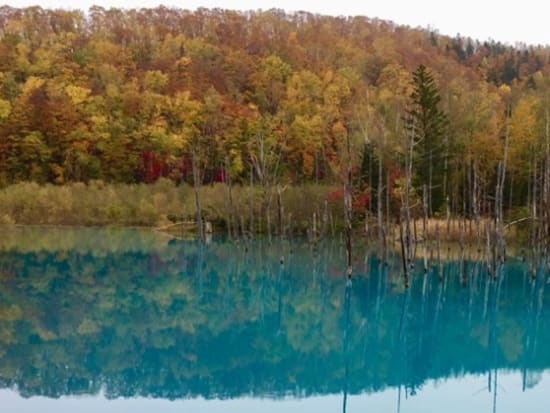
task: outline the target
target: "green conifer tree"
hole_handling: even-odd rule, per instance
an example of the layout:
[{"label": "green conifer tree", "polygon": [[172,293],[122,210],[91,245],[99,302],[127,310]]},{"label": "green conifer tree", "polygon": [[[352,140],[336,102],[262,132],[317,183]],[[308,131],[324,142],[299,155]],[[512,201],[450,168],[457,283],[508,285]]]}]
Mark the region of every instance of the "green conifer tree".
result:
[{"label": "green conifer tree", "polygon": [[413,73],[413,83],[414,89],[410,97],[410,108],[407,112],[407,130],[413,137],[415,145],[415,176],[413,184],[418,190],[425,184],[428,190],[428,203],[430,216],[435,211],[441,210],[445,202],[444,184],[446,172],[446,130],[448,123],[447,114],[439,108],[441,100],[437,86],[432,75],[424,65],[420,65]]}]

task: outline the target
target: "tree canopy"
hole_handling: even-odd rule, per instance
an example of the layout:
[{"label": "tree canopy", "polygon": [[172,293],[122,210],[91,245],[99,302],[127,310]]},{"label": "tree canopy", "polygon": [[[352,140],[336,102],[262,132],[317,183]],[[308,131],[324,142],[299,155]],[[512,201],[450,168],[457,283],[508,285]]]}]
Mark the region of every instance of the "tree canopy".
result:
[{"label": "tree canopy", "polygon": [[[451,38],[432,31],[399,26],[391,22],[363,17],[331,17],[302,12],[288,14],[278,10],[241,12],[217,9],[182,10],[163,7],[125,10],[93,7],[87,11],[0,7],[0,186],[28,180],[43,183],[87,182],[98,179],[111,182],[152,182],[161,177],[191,182],[191,156],[196,153],[203,183],[222,180],[230,173],[233,182],[248,182],[251,174],[258,174],[259,142],[277,157],[264,164],[264,175],[276,166],[279,180],[290,183],[342,181],[343,141],[349,135],[355,153],[354,166],[364,165],[365,144],[383,156],[384,185],[393,190],[402,174],[406,114],[413,116],[418,140],[414,184],[416,192],[429,183],[433,213],[440,211],[447,197],[456,210],[472,211],[472,203],[466,187],[469,176],[475,175],[481,192],[489,192],[502,151],[502,137],[507,124],[505,106],[511,109],[510,185],[504,188],[512,206],[525,204],[528,191],[527,161],[536,169],[542,166],[542,158],[526,159],[530,150],[542,152],[550,81],[550,48],[485,42],[459,37]],[[370,190],[376,190],[373,179],[368,179]]]}]

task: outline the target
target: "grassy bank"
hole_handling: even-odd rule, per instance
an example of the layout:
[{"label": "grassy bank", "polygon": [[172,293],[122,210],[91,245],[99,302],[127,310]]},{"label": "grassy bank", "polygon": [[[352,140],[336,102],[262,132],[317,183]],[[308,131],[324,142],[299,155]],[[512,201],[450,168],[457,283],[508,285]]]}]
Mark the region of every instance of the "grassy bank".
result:
[{"label": "grassy bank", "polygon": [[[0,225],[70,225],[103,226],[111,225],[124,226],[157,226],[180,220],[193,220],[195,212],[195,203],[193,189],[186,185],[177,186],[168,180],[160,180],[153,184],[106,184],[100,181],[94,181],[87,184],[77,183],[60,186],[21,183],[0,189]],[[231,214],[234,227],[250,228],[250,221],[252,217],[254,231],[266,231],[267,210],[272,229],[276,227],[278,221],[276,191],[272,191],[271,199],[262,188],[236,187],[232,189],[233,208],[230,214],[227,188],[221,184],[201,187],[200,192],[203,215],[219,228],[223,228]],[[330,195],[338,191],[337,187],[322,185],[308,185],[287,188],[281,195],[284,213],[284,225],[303,232],[311,223],[313,212],[319,217],[323,214],[326,201],[331,227],[338,228],[341,224],[343,201]]]}]

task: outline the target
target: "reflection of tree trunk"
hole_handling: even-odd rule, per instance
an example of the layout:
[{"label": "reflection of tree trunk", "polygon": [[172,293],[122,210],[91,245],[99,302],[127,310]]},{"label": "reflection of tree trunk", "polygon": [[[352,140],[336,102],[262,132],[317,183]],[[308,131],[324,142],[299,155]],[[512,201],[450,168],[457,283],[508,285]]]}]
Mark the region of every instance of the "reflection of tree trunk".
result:
[{"label": "reflection of tree trunk", "polygon": [[445,282],[440,282],[438,285],[437,296],[435,304],[435,308],[433,321],[432,328],[432,336],[435,337],[437,336],[438,325],[440,313],[443,305],[444,286]]},{"label": "reflection of tree trunk", "polygon": [[368,293],[368,298],[373,304],[373,313],[372,318],[367,314],[362,322],[358,332],[361,331],[363,339],[362,360],[362,367],[364,371],[368,371],[373,366],[369,366],[369,356],[375,355],[379,354],[380,342],[380,336],[374,327],[371,332],[369,326],[377,326],[380,322],[380,309],[384,294],[383,287],[385,278],[384,271],[386,267],[380,258],[374,254],[369,257],[368,261],[369,277],[376,277],[376,284],[373,296]]},{"label": "reflection of tree trunk", "polygon": [[401,387],[402,383],[407,381],[408,370],[407,345],[407,322],[408,310],[410,299],[410,290],[407,290],[403,295],[403,301],[400,318],[397,342],[397,347],[395,350],[397,353],[397,358],[401,364],[398,375],[398,412],[400,411],[401,397]]},{"label": "reflection of tree trunk", "polygon": [[281,260],[279,267],[277,282],[278,301],[277,308],[277,316],[278,326],[277,335],[282,334],[282,328],[283,306],[283,285],[284,269],[285,267],[283,262]]},{"label": "reflection of tree trunk", "polygon": [[494,381],[493,392],[494,390],[493,397],[493,413],[496,413],[497,411],[496,407],[497,405],[497,399],[498,379],[498,368],[495,364],[494,373]]},{"label": "reflection of tree trunk", "polygon": [[531,285],[530,295],[530,299],[528,311],[529,315],[529,322],[526,331],[524,339],[524,364],[522,370],[522,390],[525,391],[527,387],[527,379],[528,365],[531,360],[532,350],[532,346],[533,336],[532,338],[534,323],[534,306],[536,286],[536,282],[532,282]]},{"label": "reflection of tree trunk", "polygon": [[406,291],[403,295],[403,302],[401,311],[399,327],[398,334],[398,340],[399,350],[403,350],[405,346],[403,344],[406,340],[406,336],[407,320],[408,310],[410,299],[410,291]]},{"label": "reflection of tree trunk", "polygon": [[397,409],[397,413],[400,413],[401,403],[401,391],[402,387],[400,382],[398,385],[398,392]]},{"label": "reflection of tree trunk", "polygon": [[[426,309],[427,299],[428,298],[426,292],[427,292],[428,278],[428,274],[426,270],[423,275],[422,288],[421,303],[420,314],[419,319],[421,323],[427,323]],[[418,341],[417,354],[422,354],[422,350],[424,346],[424,334],[425,332],[423,328],[420,332]]]},{"label": "reflection of tree trunk", "polygon": [[203,271],[205,248],[205,244],[201,241],[198,245],[198,251],[197,270],[196,275],[197,273],[198,283],[198,295],[199,299],[202,299],[203,295]]},{"label": "reflection of tree trunk", "polygon": [[524,362],[522,374],[522,390],[525,391],[528,386],[527,379],[530,365],[535,357],[537,345],[537,339],[544,299],[544,293],[546,282],[544,277],[537,277],[531,284],[529,312],[529,323],[527,327],[524,342]]},{"label": "reflection of tree trunk", "polygon": [[[499,274],[497,282],[494,285],[494,305],[491,314],[489,340],[489,345],[492,351],[492,368],[494,369],[493,374],[493,413],[496,413],[497,394],[498,384],[498,334],[497,327],[499,308],[500,294],[503,277],[503,274]],[[503,272],[504,268],[503,264],[499,264],[498,272]],[[491,391],[491,387],[489,385],[489,391]]]},{"label": "reflection of tree trunk", "polygon": [[346,413],[347,403],[348,388],[349,376],[349,344],[351,332],[350,318],[351,306],[351,301],[352,283],[349,279],[346,284],[345,290],[344,303],[344,315],[345,319],[343,339],[344,372],[343,400],[343,413]]},{"label": "reflection of tree trunk", "polygon": [[378,260],[377,283],[377,290],[375,308],[375,321],[378,322],[380,314],[381,303],[383,296],[383,287],[385,284],[386,273],[385,268],[385,260],[380,259]]},{"label": "reflection of tree trunk", "polygon": [[484,295],[483,314],[482,312],[483,316],[482,315],[483,320],[485,320],[487,316],[489,300],[489,290],[491,283],[490,278],[486,276],[485,281]]},{"label": "reflection of tree trunk", "polygon": [[533,344],[533,351],[535,352],[537,348],[537,339],[538,331],[540,323],[541,316],[544,304],[545,288],[547,282],[543,276],[540,280],[540,285],[537,300],[537,309],[535,321],[535,328]]},{"label": "reflection of tree trunk", "polygon": [[474,301],[474,296],[477,295],[477,290],[478,286],[477,277],[481,272],[481,266],[477,260],[473,266],[472,272],[471,274],[472,282],[469,283],[469,291],[468,314],[468,328],[472,326],[473,307]]}]

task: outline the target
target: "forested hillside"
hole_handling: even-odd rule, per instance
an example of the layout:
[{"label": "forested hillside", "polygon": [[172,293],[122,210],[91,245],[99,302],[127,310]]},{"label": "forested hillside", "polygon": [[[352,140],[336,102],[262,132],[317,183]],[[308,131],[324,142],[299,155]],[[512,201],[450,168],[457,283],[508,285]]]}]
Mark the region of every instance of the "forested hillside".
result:
[{"label": "forested hillside", "polygon": [[343,183],[346,143],[349,139],[355,195],[374,207],[373,199],[399,197],[407,167],[412,171],[412,192],[421,199],[424,186],[428,186],[430,214],[444,211],[447,206],[457,213],[482,214],[503,187],[505,209],[548,201],[550,184],[550,49],[446,37],[430,31],[398,26],[390,22],[364,17],[329,17],[305,13],[287,14],[279,10],[248,12],[200,9],[195,12],[168,8],[122,10],[93,7],[88,12],[1,7],[0,12],[0,187],[23,181],[60,184],[96,180],[127,183],[152,182],[163,176],[178,182],[193,182],[193,165],[198,183],[225,181],[265,184]]}]

